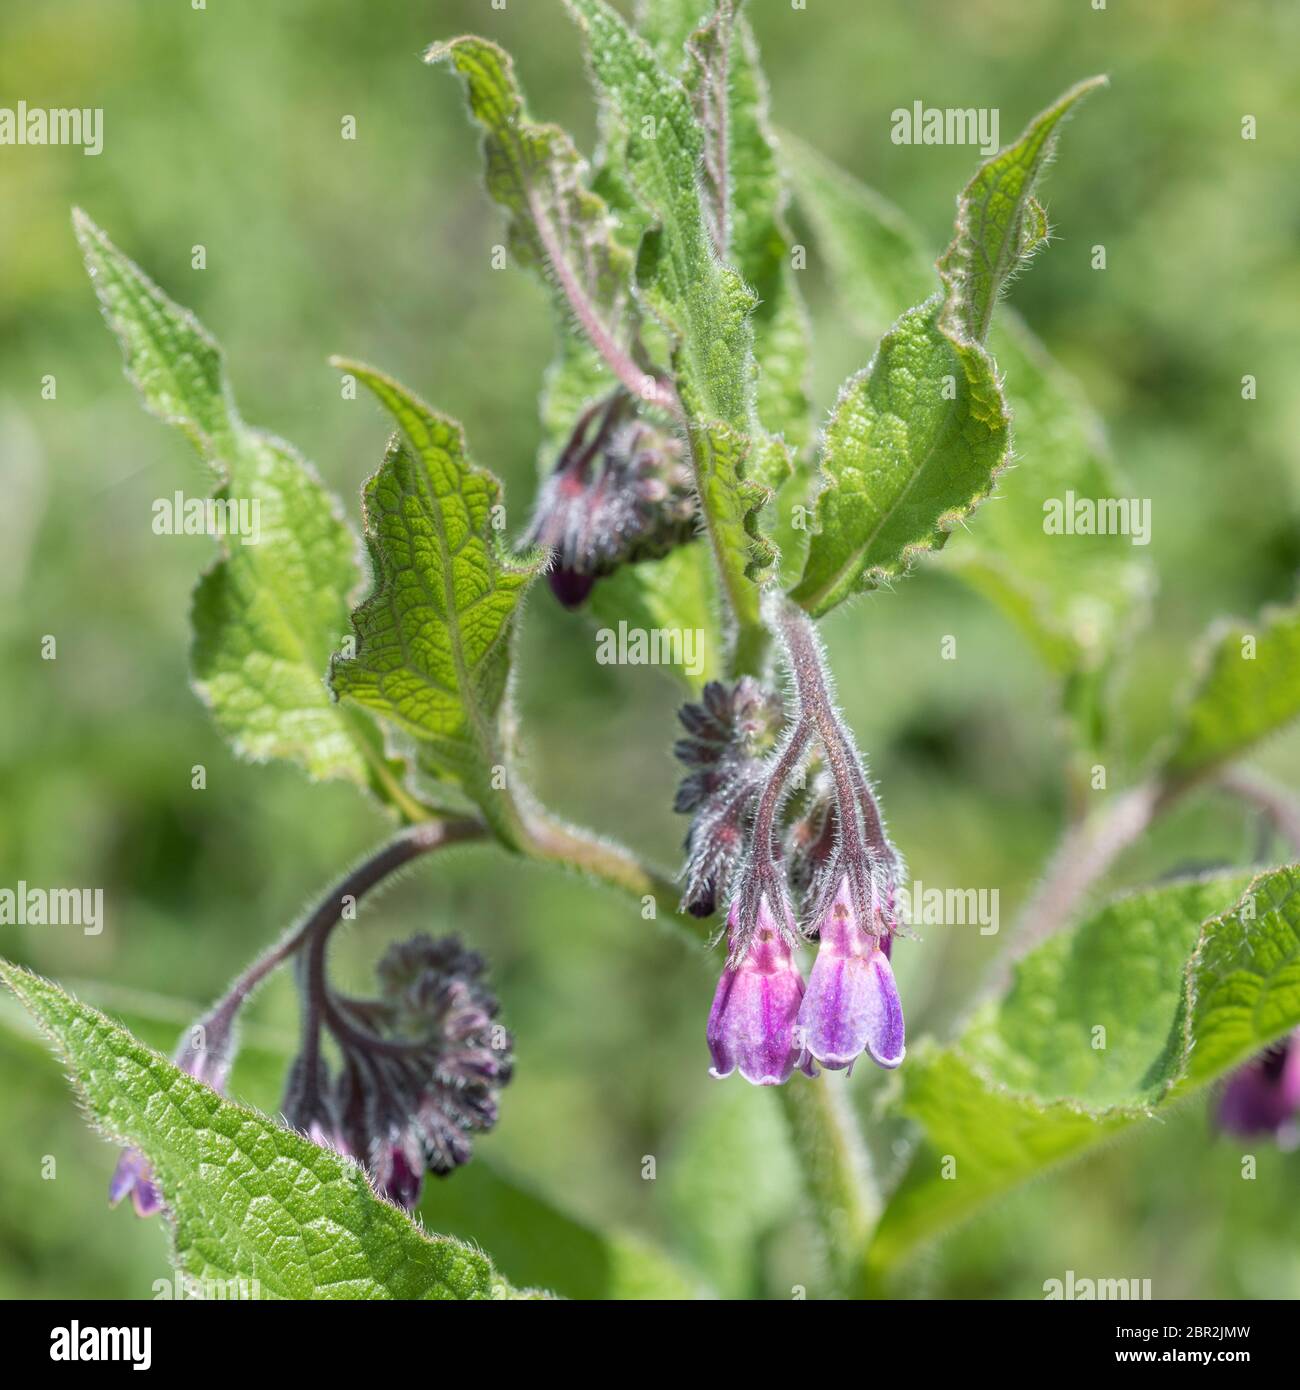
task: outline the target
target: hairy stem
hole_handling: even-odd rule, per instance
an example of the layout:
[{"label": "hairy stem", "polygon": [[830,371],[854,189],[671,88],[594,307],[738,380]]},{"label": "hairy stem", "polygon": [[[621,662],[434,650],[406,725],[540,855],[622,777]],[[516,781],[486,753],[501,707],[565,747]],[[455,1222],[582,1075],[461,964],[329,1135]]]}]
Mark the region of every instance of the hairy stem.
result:
[{"label": "hairy stem", "polygon": [[1219,779],[1219,786],[1262,813],[1267,823],[1287,844],[1291,852],[1300,855],[1300,801],[1285,788],[1247,767],[1237,766],[1228,768]]},{"label": "hairy stem", "polygon": [[[529,858],[570,868],[591,879],[636,897],[653,899],[657,910],[662,909],[669,917],[685,921],[679,911],[680,888],[671,876],[644,863],[633,853],[616,844],[564,823],[536,806],[527,806],[523,813],[525,837],[522,849]],[[695,936],[702,935],[704,930],[698,921],[689,918]]]},{"label": "hairy stem", "polygon": [[680,418],[681,408],[675,389],[639,367],[628,351],[621,347],[582,287],[569,264],[539,197],[530,187],[527,194],[530,212],[546,253],[551,270],[582,330],[613,374],[634,397]]},{"label": "hairy stem", "polygon": [[782,601],[777,610],[777,619],[789,659],[801,709],[815,723],[836,791],[836,798],[842,807],[855,807],[860,815],[868,849],[875,858],[886,861],[893,859],[893,850],[887,839],[875,800],[862,773],[858,752],[834,705],[821,647],[812,621],[804,611],[789,601]]},{"label": "hairy stem", "polygon": [[[696,113],[705,136],[705,149],[702,162],[708,194],[701,199],[718,258],[725,262],[728,256],[730,233],[730,60],[734,34],[734,0],[718,0],[713,18],[690,42],[690,51],[699,69],[699,87],[696,99]],[[709,41],[715,46],[716,58],[711,62],[706,51]],[[698,44],[702,38],[707,46],[702,49]]]},{"label": "hairy stem", "polygon": [[275,964],[307,947],[297,961],[302,999],[300,1072],[304,1076],[313,1078],[320,1053],[320,1028],[330,1003],[326,967],[326,948],[330,937],[342,918],[346,905],[354,904],[404,866],[423,855],[448,845],[485,839],[489,832],[485,824],[475,818],[429,821],[405,829],[374,852],[335,885],[308,917],[267,955],[279,954]]},{"label": "hairy stem", "polygon": [[778,1091],[825,1247],[833,1287],[841,1297],[861,1296],[863,1265],[870,1238],[880,1214],[881,1205],[868,1154],[862,1140],[842,1082],[825,1074],[807,1085],[797,1076]]},{"label": "hairy stem", "polygon": [[302,949],[309,941],[325,939],[341,919],[346,899],[357,901],[399,868],[428,852],[448,844],[486,838],[488,828],[479,820],[465,819],[445,821],[426,820],[401,831],[340,880],[321,901],[317,907],[249,965],[201,1021],[210,1047],[222,1043],[240,1009],[267,976]]},{"label": "hairy stem", "polygon": [[1109,870],[1121,853],[1144,833],[1163,804],[1159,787],[1145,782],[1118,795],[1099,816],[1081,821],[1067,828],[1040,884],[1023,910],[1012,937],[1010,955],[1015,958],[1063,928],[1093,885]]}]

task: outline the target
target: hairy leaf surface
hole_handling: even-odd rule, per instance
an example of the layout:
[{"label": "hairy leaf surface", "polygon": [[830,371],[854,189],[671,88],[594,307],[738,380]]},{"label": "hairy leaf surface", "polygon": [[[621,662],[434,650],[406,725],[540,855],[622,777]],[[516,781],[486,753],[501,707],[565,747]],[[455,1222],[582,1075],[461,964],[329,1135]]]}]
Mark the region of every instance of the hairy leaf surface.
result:
[{"label": "hairy leaf surface", "polygon": [[[988,345],[1003,381],[1012,421],[1012,458],[980,516],[944,550],[944,565],[999,606],[1022,629],[1043,658],[1058,674],[1101,673],[1144,607],[1153,586],[1152,569],[1144,551],[1124,536],[1053,535],[1045,524],[1046,507],[1073,497],[1091,499],[1127,496],[1126,485],[1110,457],[1102,424],[1076,384],[1013,310],[1006,308],[993,326]],[[863,336],[873,339],[933,286],[933,265],[920,234],[897,207],[789,135],[780,136],[786,168],[834,286],[836,302]]]},{"label": "hairy leaf surface", "polygon": [[937,265],[947,288],[953,330],[980,343],[987,337],[996,304],[1008,279],[1047,237],[1046,213],[1032,194],[1037,180],[1053,154],[1062,122],[1082,99],[1106,82],[1105,77],[1094,77],[1077,84],[1032,120],[1018,140],[985,163],[959,197],[956,235]]},{"label": "hairy leaf surface", "polygon": [[340,777],[381,789],[393,782],[371,723],[337,707],[324,682],[330,659],[346,634],[350,596],[360,581],[359,544],[315,472],[288,444],[246,424],[237,413],[218,344],[189,312],[174,303],[79,210],[73,220],[106,320],[123,347],[127,372],[148,410],[184,433],[217,479],[217,500],[248,504],[248,516],[257,516],[257,539],[228,533],[217,536],[220,558],[200,579],[192,602],[194,683],[224,735],[241,755],[256,760],[281,758],[296,762],[315,778]]},{"label": "hairy leaf surface", "polygon": [[399,723],[418,740],[422,766],[464,788],[496,828],[509,840],[511,800],[501,782],[508,752],[503,717],[514,623],[523,594],[545,565],[541,556],[511,557],[500,540],[504,521],[499,481],[469,460],[461,426],[431,409],[390,378],[359,364],[337,361],[379,397],[402,431],[390,443],[383,464],[364,489],[366,532],[374,569],[374,590],[353,615],[358,641],[355,658],[335,660],[331,680],[337,695]]},{"label": "hairy leaf surface", "polygon": [[1300,1023],[1300,866],[1259,873],[1241,892],[1245,876],[1229,874],[1166,885],[1114,902],[1076,928],[1050,939],[1020,961],[1010,992],[1000,1005],[986,1005],[954,1044],[917,1048],[903,1070],[903,1109],[921,1125],[926,1140],[887,1208],[868,1258],[883,1270],[914,1246],[1061,1161],[1084,1153],[1234,1068]]}]

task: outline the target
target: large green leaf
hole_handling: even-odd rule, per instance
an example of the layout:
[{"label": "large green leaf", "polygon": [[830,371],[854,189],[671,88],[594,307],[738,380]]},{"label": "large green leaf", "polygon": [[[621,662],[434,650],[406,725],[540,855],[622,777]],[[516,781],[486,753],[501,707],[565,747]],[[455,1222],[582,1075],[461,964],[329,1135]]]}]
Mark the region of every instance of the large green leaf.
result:
[{"label": "large green leaf", "polygon": [[990,493],[1008,452],[1009,419],[992,359],[980,345],[953,338],[943,327],[944,303],[938,296],[905,313],[884,337],[871,364],[843,387],[824,434],[821,459],[822,485],[815,507],[815,524],[802,577],[790,595],[814,616],[822,616],[850,596],[902,576],[922,552],[942,548],[950,531]]},{"label": "large green leaf", "polygon": [[[1123,536],[1057,536],[1044,529],[1044,503],[1067,497],[1100,498],[1125,496],[1125,484],[1111,460],[1102,425],[1071,375],[1056,362],[1013,310],[1007,309],[993,326],[988,343],[1001,375],[1012,418],[1012,450],[1016,465],[1000,474],[990,505],[944,552],[944,566],[997,604],[1022,628],[1044,660],[1060,675],[1101,673],[1141,611],[1152,588],[1152,568],[1144,553]],[[808,218],[834,287],[836,302],[863,336],[875,338],[907,305],[923,297],[934,284],[933,264],[922,238],[898,208],[785,133],[780,142],[801,209]]]},{"label": "large green leaf", "polygon": [[873,1271],[882,1272],[911,1249],[1010,1189],[1130,1128],[1241,1063],[1300,1023],[1300,866],[1257,875],[1228,874],[1162,886],[1115,902],[1079,926],[1044,943],[1021,961],[1006,999],[982,1008],[962,1035],[950,1046],[924,1045],[911,1052],[903,1074],[903,1108],[924,1130],[924,1142],[884,1214],[868,1258]]},{"label": "large green leaf", "polygon": [[[690,95],[704,139],[702,163],[713,174],[706,180],[704,200],[714,246],[756,293],[758,301],[751,318],[757,367],[756,406],[760,425],[796,450],[807,443],[810,427],[807,382],[810,353],[810,328],[790,260],[791,240],[784,218],[787,195],[768,118],[768,96],[752,31],[739,15],[740,5],[714,5],[711,0],[654,0],[638,9],[638,26],[666,71],[680,76]],[[720,501],[725,513],[735,514],[733,499],[753,508],[783,487],[782,506],[766,508],[761,514],[768,538],[779,547],[784,560],[796,559],[804,536],[789,525],[796,503],[806,502],[810,479],[805,463],[768,438],[758,442],[759,457],[744,464],[746,477],[761,486],[746,493],[729,485]],[[746,538],[756,529],[751,518],[745,537],[734,527],[729,539],[748,549],[746,559],[755,573],[769,563],[769,549]],[[623,589],[654,582],[638,568]],[[620,157],[627,141],[607,141],[607,156]],[[662,607],[660,593],[646,596],[648,604]],[[696,460],[709,457],[700,449]]]},{"label": "large green leaf", "polygon": [[755,412],[752,312],[756,298],[739,273],[719,258],[707,224],[697,176],[704,155],[705,138],[684,85],[661,65],[651,47],[602,0],[565,0],[585,36],[591,72],[613,115],[606,129],[618,137],[604,157],[617,171],[617,181],[634,193],[651,228],[642,240],[637,272],[638,292],[671,339],[674,380],[685,419],[708,534],[730,609],[737,621],[741,648],[762,633],[756,572],[771,562],[772,552],[759,536],[754,516],[768,494],[743,473],[758,427]]},{"label": "large green leaf", "polygon": [[392,379],[363,365],[336,359],[336,364],[365,384],[387,408],[402,431],[390,443],[383,463],[364,488],[366,532],[374,569],[374,589],[352,615],[359,643],[354,658],[335,660],[330,679],[338,696],[392,719],[417,739],[422,767],[464,789],[506,841],[514,841],[513,802],[505,777],[509,750],[504,707],[511,660],[511,638],[523,593],[545,565],[542,556],[511,557],[501,540],[501,487],[494,475],[470,462],[460,424],[436,413]]},{"label": "large green leaf", "polygon": [[[493,1157],[476,1151],[473,1162],[457,1170],[450,1180],[427,1182],[418,1215],[425,1225],[492,1252],[494,1267],[515,1286],[543,1286],[561,1297],[594,1299],[685,1299],[705,1295],[707,1286],[650,1241],[632,1232],[596,1229],[573,1217],[543,1192],[498,1167]],[[204,1011],[196,1002],[110,986],[90,980],[75,983],[75,993],[107,1010],[145,1044],[162,1051],[172,1048],[178,1032]],[[247,1022],[241,1026],[239,1052],[228,1089],[230,1093],[272,1107],[281,1093],[285,1069],[296,1045],[294,1035]],[[0,991],[0,1024],[37,1051],[41,1043],[31,1036],[30,1018],[19,1005]]]},{"label": "large green leaf", "polygon": [[[809,612],[821,616],[849,596],[901,576],[921,553],[942,548],[950,532],[989,496],[1009,454],[1008,417],[997,372],[984,344],[996,299],[1010,273],[1046,236],[1046,220],[1031,191],[1051,151],[1061,119],[1098,80],[1078,85],[1033,121],[1017,142],[985,163],[959,199],[956,236],[939,264],[945,295],[904,313],[885,336],[871,364],[844,386],[826,431],[821,462],[822,482],[803,576],[790,592]],[[906,285],[917,259],[904,226],[872,220],[873,200],[841,194],[823,161],[810,172],[815,197],[831,185],[832,207],[824,216],[833,244],[846,244],[845,227],[865,222],[872,233],[852,257],[894,255],[899,263],[889,273]]]},{"label": "large green leaf", "polygon": [[148,1157],[163,1194],[177,1267],[197,1281],[257,1280],[262,1297],[305,1299],[472,1299],[517,1297],[483,1253],[455,1239],[428,1235],[371,1189],[360,1167],[255,1111],[228,1101],[142,1044],[128,1032],[42,978],[0,960],[0,977],[26,1006],[67,1064],[75,1087],[93,1121],[114,1141],[136,1147]]},{"label": "large green leaf", "polygon": [[217,479],[217,498],[257,505],[259,538],[255,544],[225,532],[217,537],[221,556],[199,581],[193,603],[195,685],[224,735],[241,755],[256,760],[281,757],[298,763],[314,778],[342,777],[393,794],[396,786],[369,720],[337,707],[324,682],[331,656],[346,635],[350,595],[360,582],[359,544],[314,471],[288,444],[244,423],[234,406],[219,346],[191,314],[173,302],[79,210],[73,220],[105,318],[122,345],[128,374],[150,412],[183,431]]},{"label": "large green leaf", "polygon": [[1163,776],[1174,784],[1184,783],[1246,752],[1251,746],[1286,727],[1300,716],[1300,601],[1263,612],[1255,622],[1222,623],[1209,638],[1201,676],[1190,699],[1177,718],[1172,745],[1164,761]]}]

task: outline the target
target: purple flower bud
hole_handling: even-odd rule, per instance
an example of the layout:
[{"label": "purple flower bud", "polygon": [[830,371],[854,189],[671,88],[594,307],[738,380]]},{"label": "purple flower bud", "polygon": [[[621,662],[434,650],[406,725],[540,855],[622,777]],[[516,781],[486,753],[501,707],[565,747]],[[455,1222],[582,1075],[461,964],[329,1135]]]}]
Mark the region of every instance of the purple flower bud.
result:
[{"label": "purple flower bud", "polygon": [[638,416],[635,401],[621,389],[583,413],[561,453],[553,472],[543,483],[526,541],[552,549],[557,558],[549,577],[553,592],[565,607],[576,608],[584,602],[596,580],[626,564],[659,558],[695,537],[697,510],[692,473],[683,456],[683,444],[674,434]]},{"label": "purple flower bud", "polygon": [[581,607],[588,597],[596,581],[594,576],[578,572],[561,564],[556,564],[547,574],[548,583],[557,601],[566,609],[576,609]]},{"label": "purple flower bud", "polygon": [[122,1152],[110,1182],[109,1191],[109,1205],[114,1208],[129,1194],[138,1217],[150,1217],[158,1212],[162,1205],[161,1195],[154,1179],[152,1166],[141,1152],[133,1148],[127,1148]]},{"label": "purple flower bud", "polygon": [[686,840],[687,861],[683,873],[686,884],[681,907],[699,918],[713,915],[719,899],[725,899],[733,875],[745,853],[751,807],[758,790],[763,755],[771,747],[782,719],[781,697],[747,676],[731,687],[714,681],[706,684],[699,702],[685,704],[677,714],[688,736],[677,741],[673,753],[690,771],[679,785],[673,809],[694,816]]},{"label": "purple flower bud", "polygon": [[[763,900],[760,904],[758,929],[750,946],[739,962],[725,967],[715,995],[706,1034],[713,1061],[711,1075],[721,1079],[736,1070],[755,1086],[784,1084],[798,1065],[810,1075],[816,1073],[797,1040],[796,1023],[805,987],[790,947]],[[729,925],[734,934],[740,917],[738,900],[729,912]]]},{"label": "purple flower bud", "polygon": [[1215,1117],[1218,1128],[1225,1133],[1241,1137],[1272,1135],[1283,1148],[1290,1149],[1300,1145],[1300,1029],[1265,1050],[1231,1075],[1220,1098]]},{"label": "purple flower bud", "polygon": [[864,1050],[882,1068],[893,1069],[901,1064],[905,1051],[903,1014],[889,958],[890,924],[881,915],[878,932],[856,919],[846,877],[819,923],[820,946],[797,1019],[800,1037],[809,1054],[829,1070],[849,1068]]}]

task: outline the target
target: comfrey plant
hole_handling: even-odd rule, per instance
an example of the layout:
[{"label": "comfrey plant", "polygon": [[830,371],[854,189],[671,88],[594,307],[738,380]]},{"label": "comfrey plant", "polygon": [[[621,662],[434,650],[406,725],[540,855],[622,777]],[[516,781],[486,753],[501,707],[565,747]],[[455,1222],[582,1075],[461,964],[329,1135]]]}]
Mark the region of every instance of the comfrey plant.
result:
[{"label": "comfrey plant", "polygon": [[[1111,790],[1114,665],[1150,594],[1149,560],[1120,537],[1064,535],[1041,524],[1045,501],[1119,493],[1115,471],[1080,392],[1002,302],[1007,285],[1050,240],[1037,187],[1066,119],[1102,79],[1074,86],[982,165],[958,197],[955,231],[936,264],[902,214],[792,138],[776,139],[743,0],[644,0],[635,29],[602,0],[565,0],[588,58],[601,118],[595,159],[529,114],[510,58],[489,39],[458,37],[426,55],[463,82],[512,264],[534,274],[555,304],[559,353],[542,386],[538,491],[529,524],[509,525],[498,480],[472,460],[460,425],[375,368],[336,358],[347,400],[363,385],[395,428],[362,496],[368,575],[346,516],[293,447],[243,421],[215,340],[78,213],[75,225],[97,295],[147,408],[185,434],[211,472],[217,495],[258,505],[259,544],[225,536],[193,596],[193,682],[226,739],[248,760],[291,760],[313,778],[351,781],[400,823],[395,836],[332,888],[185,1034],[171,1063],[49,982],[2,963],[0,972],[65,1053],[90,1115],[124,1148],[110,1195],[168,1215],[177,1264],[194,1279],[256,1278],[267,1294],[303,1297],[513,1296],[515,1290],[482,1250],[410,1221],[427,1174],[454,1174],[495,1119],[517,1046],[526,1078],[529,1040],[504,1031],[482,957],[460,939],[414,938],[383,957],[373,997],[345,996],[327,975],[328,944],[362,898],[415,860],[467,843],[578,870],[725,950],[711,1010],[702,978],[698,1010],[714,1073],[774,1088],[827,1256],[818,1287],[852,1296],[876,1290],[917,1246],[993,1199],[1237,1071],[1214,1110],[1227,1133],[1280,1133],[1295,1121],[1300,869],[1288,866],[1173,877],[1100,906],[1088,896],[1128,846],[1196,789],[1246,799],[1293,857],[1300,821],[1289,795],[1237,765],[1243,754],[1300,713],[1300,609],[1218,629],[1163,745],[1124,790]],[[1024,912],[1011,952],[954,1038],[905,1041],[904,1008],[918,945],[906,923],[906,875],[858,744],[839,707],[818,623],[857,595],[890,588],[959,532],[944,565],[1019,623],[1056,678],[1066,744],[1065,839]],[[680,877],[553,815],[519,772],[514,639],[526,594],[543,576],[575,621],[705,633],[704,670],[682,668],[679,813],[690,817]],[[241,1010],[267,975],[289,963],[298,982],[302,1030],[274,1119],[229,1100]],[[814,263],[874,347],[814,435],[808,389],[810,330],[799,274]],[[710,1286],[692,1257],[577,1229],[580,1244],[600,1240],[608,1292],[682,1296]],[[862,1055],[893,1076],[872,1095],[895,1160],[876,1177],[845,1080]],[[786,219],[792,193],[815,241],[796,244]],[[672,710],[655,735],[666,757]]]}]

